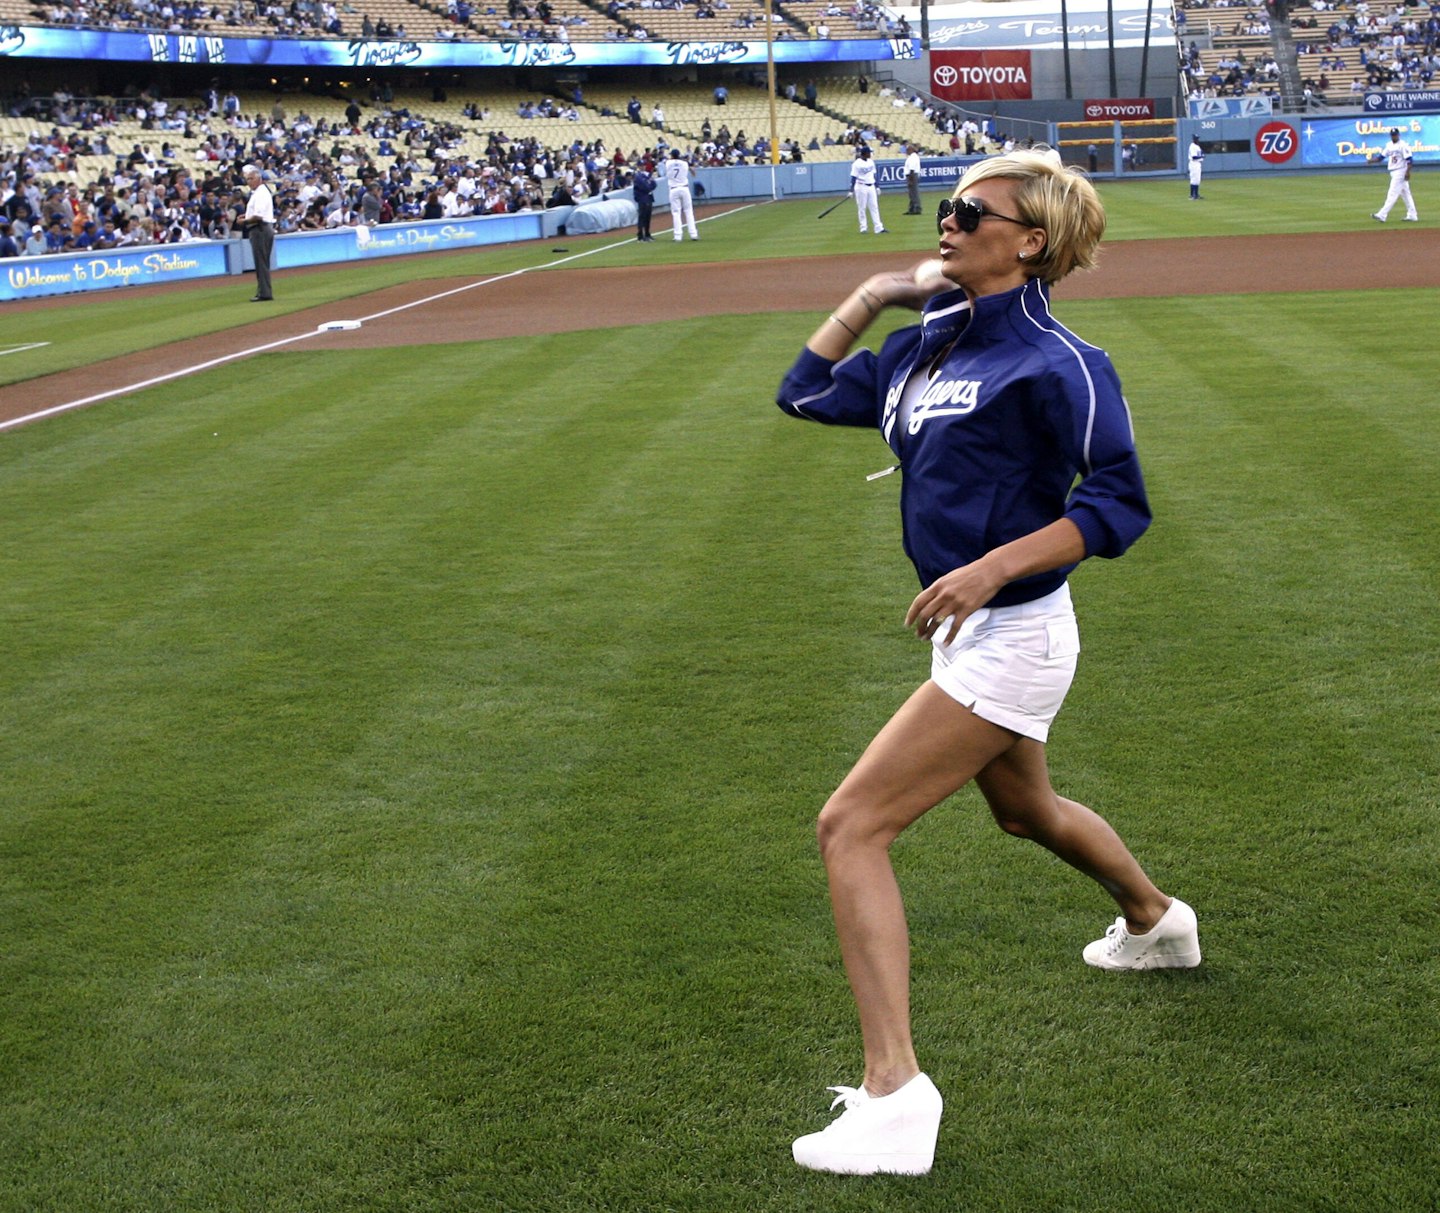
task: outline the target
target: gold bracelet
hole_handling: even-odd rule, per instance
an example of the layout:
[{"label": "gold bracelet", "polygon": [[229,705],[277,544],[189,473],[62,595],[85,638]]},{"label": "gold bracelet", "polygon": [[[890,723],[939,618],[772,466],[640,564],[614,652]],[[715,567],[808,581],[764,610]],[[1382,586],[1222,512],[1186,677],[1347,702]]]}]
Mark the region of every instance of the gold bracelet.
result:
[{"label": "gold bracelet", "polygon": [[828,318],[846,329],[853,337],[858,339],[859,333],[833,313]]}]

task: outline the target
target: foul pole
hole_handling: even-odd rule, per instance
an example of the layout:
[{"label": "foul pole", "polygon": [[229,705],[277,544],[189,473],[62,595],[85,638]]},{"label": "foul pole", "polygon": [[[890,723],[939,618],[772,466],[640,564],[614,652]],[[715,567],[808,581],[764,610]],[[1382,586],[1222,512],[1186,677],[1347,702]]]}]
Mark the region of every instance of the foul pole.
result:
[{"label": "foul pole", "polygon": [[778,199],[778,194],[775,167],[779,162],[778,147],[775,64],[774,66],[774,38],[772,8],[772,0],[765,0],[764,11],[767,57],[767,79],[769,122],[769,159],[772,190],[772,200]]}]

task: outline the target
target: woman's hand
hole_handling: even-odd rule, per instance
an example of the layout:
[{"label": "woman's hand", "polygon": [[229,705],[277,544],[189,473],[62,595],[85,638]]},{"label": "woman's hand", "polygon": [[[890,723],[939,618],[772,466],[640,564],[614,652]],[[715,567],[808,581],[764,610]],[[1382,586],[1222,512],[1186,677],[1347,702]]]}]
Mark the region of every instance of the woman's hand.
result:
[{"label": "woman's hand", "polygon": [[966,618],[991,600],[1002,587],[1014,580],[1075,565],[1086,557],[1085,539],[1077,525],[1068,518],[1061,518],[1028,535],[992,550],[979,560],[960,567],[938,578],[913,600],[905,621],[923,639],[931,638],[945,619],[954,616],[944,642],[947,646],[953,642]]},{"label": "woman's hand", "polygon": [[876,313],[884,306],[896,306],[918,311],[937,290],[919,287],[916,283],[914,270],[881,273],[871,276],[859,289],[859,294],[866,307],[872,307]]},{"label": "woman's hand", "polygon": [[951,624],[943,642],[947,646],[953,642],[966,618],[979,609],[995,595],[1005,582],[987,561],[983,559],[954,570],[937,579],[913,599],[905,620],[905,626],[914,627],[918,638],[929,640],[948,618]]}]

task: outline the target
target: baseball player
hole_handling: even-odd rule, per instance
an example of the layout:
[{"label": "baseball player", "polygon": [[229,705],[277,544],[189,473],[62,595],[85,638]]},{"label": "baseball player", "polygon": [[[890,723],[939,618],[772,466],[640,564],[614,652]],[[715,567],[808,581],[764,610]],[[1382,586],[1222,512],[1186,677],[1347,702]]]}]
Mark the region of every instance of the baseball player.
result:
[{"label": "baseball player", "polygon": [[1390,182],[1385,203],[1372,217],[1382,223],[1386,221],[1389,213],[1396,201],[1403,198],[1406,205],[1405,221],[1419,221],[1409,183],[1413,153],[1407,142],[1401,140],[1398,129],[1392,128],[1390,132],[1390,143],[1375,159],[1384,162],[1390,175]]},{"label": "baseball player", "polygon": [[682,242],[684,229],[688,229],[691,240],[698,240],[698,232],[694,215],[693,202],[690,185],[690,165],[682,156],[679,148],[671,149],[670,158],[664,163],[664,175],[669,188],[669,203],[673,221],[674,241]]},{"label": "baseball player", "polygon": [[1189,161],[1188,168],[1190,196],[1190,200],[1198,200],[1202,197],[1199,192],[1203,168],[1204,151],[1197,135],[1192,135],[1192,142],[1189,149]]},{"label": "baseball player", "polygon": [[859,230],[863,235],[867,230],[867,215],[872,218],[875,234],[883,234],[886,230],[882,224],[878,207],[878,192],[876,184],[876,167],[871,158],[871,150],[866,146],[861,146],[851,166],[851,185],[858,212]]}]

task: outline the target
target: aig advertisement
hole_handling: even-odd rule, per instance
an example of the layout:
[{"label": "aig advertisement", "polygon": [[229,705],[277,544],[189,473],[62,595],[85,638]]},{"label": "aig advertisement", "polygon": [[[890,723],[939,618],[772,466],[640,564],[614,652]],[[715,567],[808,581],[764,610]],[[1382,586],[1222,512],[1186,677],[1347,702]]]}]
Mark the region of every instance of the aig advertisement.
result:
[{"label": "aig advertisement", "polygon": [[1398,130],[1401,139],[1410,146],[1414,162],[1424,164],[1440,163],[1440,115],[1374,115],[1348,119],[1320,119],[1306,121],[1301,129],[1301,163],[1306,166],[1362,165],[1370,156],[1380,154],[1390,142],[1390,130]]},{"label": "aig advertisement", "polygon": [[940,99],[950,101],[975,101],[1031,99],[1031,52],[1023,50],[933,50],[931,56],[931,91]]}]

